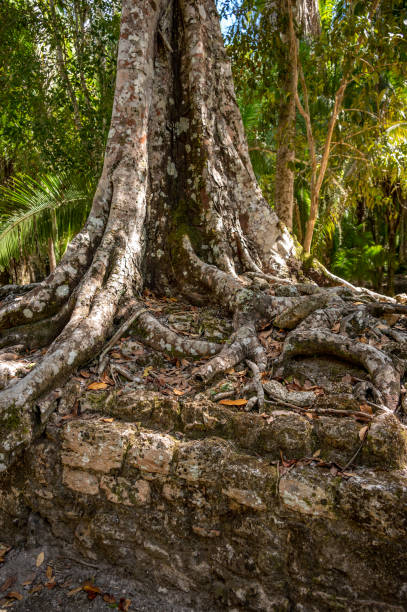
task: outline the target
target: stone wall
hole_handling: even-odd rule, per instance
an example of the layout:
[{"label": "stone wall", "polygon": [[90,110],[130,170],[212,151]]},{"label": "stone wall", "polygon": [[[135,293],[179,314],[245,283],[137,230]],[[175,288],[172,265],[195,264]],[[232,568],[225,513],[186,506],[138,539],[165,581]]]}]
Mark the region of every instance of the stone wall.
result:
[{"label": "stone wall", "polygon": [[[245,414],[202,400],[180,402],[151,393],[89,393],[81,399],[82,416],[69,420],[56,413],[42,438],[27,452],[23,463],[2,479],[0,493],[0,540],[13,544],[22,533],[29,511],[37,512],[49,522],[55,536],[63,543],[73,541],[79,553],[91,560],[108,559],[110,563],[128,568],[147,588],[170,587],[186,593],[209,594],[214,610],[405,610],[407,606],[407,474],[402,467],[405,461],[405,431],[390,414],[386,428],[372,425],[367,442],[357,460],[361,465],[343,477],[331,462],[348,460],[360,443],[358,432],[361,426],[353,421],[322,417],[314,426],[301,415],[274,409],[269,415]],[[383,470],[389,460],[394,470]]]}]

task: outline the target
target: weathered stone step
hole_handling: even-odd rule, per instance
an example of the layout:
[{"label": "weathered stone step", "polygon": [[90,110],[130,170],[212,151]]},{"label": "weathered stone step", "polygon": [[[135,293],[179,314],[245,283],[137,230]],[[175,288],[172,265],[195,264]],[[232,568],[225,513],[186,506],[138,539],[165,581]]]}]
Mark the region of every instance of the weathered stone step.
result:
[{"label": "weathered stone step", "polygon": [[195,422],[204,423],[203,412],[170,400],[144,399],[127,404],[127,414],[116,398],[106,403],[111,415],[120,408],[120,415],[132,422],[95,414],[67,422],[54,420],[43,437],[28,449],[23,464],[17,465],[0,481],[0,541],[13,543],[30,511],[38,512],[50,525],[55,536],[95,563],[101,558],[126,569],[149,589],[168,588],[212,600],[211,610],[296,610],[304,612],[315,610],[404,610],[407,606],[407,474],[405,470],[387,472],[364,467],[355,469],[352,477],[344,478],[316,465],[272,466],[269,457],[255,454],[255,443],[278,434],[259,415],[228,412],[208,413],[208,419],[229,419],[233,425],[226,438],[218,435],[217,423],[213,429],[198,428],[200,438],[187,437],[186,432],[195,432]]},{"label": "weathered stone step", "polygon": [[[194,400],[180,400],[150,391],[125,393],[105,392],[87,393],[81,400],[83,410],[107,415],[128,422],[137,422],[142,426],[155,431],[176,433],[194,439],[209,436],[216,436],[233,441],[240,448],[260,455],[270,460],[279,460],[282,454],[285,459],[298,459],[312,456],[317,450],[325,461],[346,465],[362,444],[359,434],[364,424],[352,418],[326,416],[310,419],[303,415],[276,407],[263,416],[255,412],[246,413],[217,404],[206,399]],[[407,463],[407,429],[392,413],[374,417],[365,442],[354,463],[369,466],[382,466],[395,469],[402,467]]]}]

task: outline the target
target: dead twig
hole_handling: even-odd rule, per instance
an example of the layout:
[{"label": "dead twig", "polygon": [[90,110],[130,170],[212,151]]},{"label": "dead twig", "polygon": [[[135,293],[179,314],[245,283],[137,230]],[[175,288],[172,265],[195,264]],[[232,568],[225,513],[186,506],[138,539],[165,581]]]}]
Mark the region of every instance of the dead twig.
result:
[{"label": "dead twig", "polygon": [[263,386],[261,380],[259,367],[255,363],[251,361],[246,359],[246,362],[253,374],[253,381],[257,395],[257,401],[259,410],[262,411],[264,408],[264,391]]},{"label": "dead twig", "polygon": [[100,355],[99,360],[99,366],[98,371],[100,375],[103,372],[106,366],[106,358],[107,354],[110,350],[118,341],[127,330],[138,317],[145,312],[149,312],[147,308],[138,307],[123,323],[112,337],[103,350]]}]

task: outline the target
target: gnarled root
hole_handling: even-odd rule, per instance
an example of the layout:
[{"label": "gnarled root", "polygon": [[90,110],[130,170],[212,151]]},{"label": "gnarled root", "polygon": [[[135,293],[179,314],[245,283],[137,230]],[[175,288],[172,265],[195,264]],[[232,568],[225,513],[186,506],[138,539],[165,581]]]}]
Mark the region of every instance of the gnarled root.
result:
[{"label": "gnarled root", "polygon": [[[142,340],[155,349],[181,356],[197,357],[213,356],[195,372],[195,380],[207,382],[241,362],[246,362],[252,373],[252,389],[255,395],[250,398],[248,406],[263,409],[264,395],[260,374],[267,369],[267,356],[257,334],[265,320],[272,321],[277,328],[295,329],[287,336],[280,361],[303,355],[328,354],[362,366],[369,372],[374,388],[368,389],[376,401],[393,410],[397,407],[400,390],[400,373],[392,358],[377,348],[351,339],[345,335],[331,333],[331,326],[343,320],[342,330],[348,329],[358,308],[362,313],[362,319],[388,310],[387,306],[369,307],[346,302],[342,291],[331,289],[298,297],[275,296],[249,286],[236,275],[204,262],[194,252],[188,239],[183,239],[185,272],[191,287],[200,292],[204,286],[224,308],[233,314],[234,333],[226,345],[182,336],[162,324],[140,303],[134,303],[132,315],[107,344],[100,360],[100,371],[104,370],[105,356],[130,323],[135,323]],[[21,380],[3,391],[0,396],[0,471],[5,469],[18,455],[44,428],[49,414],[41,412],[41,400],[52,386],[67,379],[76,368],[95,356],[102,349],[113,329],[114,320],[123,303],[122,296],[131,296],[131,278],[138,278],[138,263],[133,260],[134,249],[130,244],[122,249],[114,249],[110,239],[112,232],[104,236],[89,269],[64,307],[42,325],[41,320],[36,318],[28,325],[13,329],[1,339],[0,343],[9,341],[26,343],[33,328],[46,329],[54,323],[58,331],[64,328],[41,362]],[[120,167],[115,196],[119,200],[120,189],[128,180],[128,169]],[[20,299],[35,301],[38,297],[37,288]],[[19,311],[6,305],[7,316]],[[45,333],[40,342],[45,342],[52,338]],[[293,402],[292,409],[304,410]]]},{"label": "gnarled root", "polygon": [[391,359],[384,353],[373,346],[352,340],[344,336],[332,333],[325,330],[309,329],[311,330],[296,330],[290,333],[285,342],[281,359],[291,358],[302,355],[312,356],[320,354],[330,355],[363,366],[369,373],[373,383],[381,394],[383,401],[389,409],[395,410],[397,406],[400,392],[400,374],[395,367]]}]

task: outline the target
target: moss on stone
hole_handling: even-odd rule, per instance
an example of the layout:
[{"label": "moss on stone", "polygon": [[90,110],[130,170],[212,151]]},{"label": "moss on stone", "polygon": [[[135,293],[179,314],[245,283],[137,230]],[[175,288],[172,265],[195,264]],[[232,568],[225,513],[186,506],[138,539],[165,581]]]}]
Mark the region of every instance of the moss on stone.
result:
[{"label": "moss on stone", "polygon": [[0,423],[2,429],[6,431],[14,431],[18,429],[21,425],[21,415],[19,409],[13,405],[9,407],[6,413],[3,417]]}]

